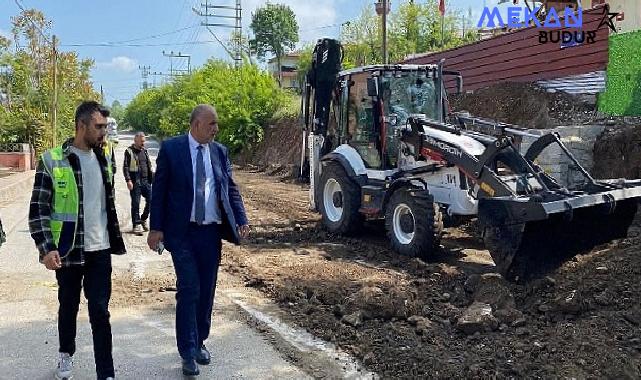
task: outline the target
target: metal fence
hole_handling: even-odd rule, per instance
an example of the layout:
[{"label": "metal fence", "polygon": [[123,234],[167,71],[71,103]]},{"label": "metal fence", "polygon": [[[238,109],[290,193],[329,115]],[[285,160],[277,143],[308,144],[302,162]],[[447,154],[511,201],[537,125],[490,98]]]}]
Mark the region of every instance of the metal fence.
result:
[{"label": "metal fence", "polygon": [[0,153],[24,153],[31,152],[31,149],[30,144],[24,143],[0,143]]}]

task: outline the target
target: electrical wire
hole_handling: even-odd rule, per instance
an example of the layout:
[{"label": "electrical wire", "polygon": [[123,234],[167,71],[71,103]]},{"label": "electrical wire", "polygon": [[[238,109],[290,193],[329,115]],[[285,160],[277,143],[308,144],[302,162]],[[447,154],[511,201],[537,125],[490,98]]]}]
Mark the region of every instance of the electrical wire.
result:
[{"label": "electrical wire", "polygon": [[20,9],[23,13],[25,17],[29,20],[34,27],[48,44],[52,44],[52,43],[42,30],[35,22],[31,17],[26,14],[26,10],[19,0],[14,0],[15,3]]},{"label": "electrical wire", "polygon": [[66,44],[62,44],[59,46],[68,47],[149,47],[172,46],[199,45],[211,43],[217,41],[211,40],[207,40],[205,41],[198,41],[178,43],[169,43],[147,44],[113,44],[113,45],[102,43],[84,43]]}]

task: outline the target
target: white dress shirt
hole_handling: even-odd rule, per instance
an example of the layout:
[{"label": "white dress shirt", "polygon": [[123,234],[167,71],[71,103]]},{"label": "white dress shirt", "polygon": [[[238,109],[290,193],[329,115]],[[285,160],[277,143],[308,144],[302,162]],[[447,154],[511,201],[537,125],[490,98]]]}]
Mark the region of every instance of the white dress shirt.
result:
[{"label": "white dress shirt", "polygon": [[202,152],[206,177],[205,188],[205,217],[203,224],[221,223],[216,184],[215,178],[210,157],[210,149],[208,144],[198,144],[189,131],[188,135],[191,159],[192,163],[193,183],[194,196],[193,199],[190,221],[195,222],[196,182],[196,163],[199,145],[203,147]]}]

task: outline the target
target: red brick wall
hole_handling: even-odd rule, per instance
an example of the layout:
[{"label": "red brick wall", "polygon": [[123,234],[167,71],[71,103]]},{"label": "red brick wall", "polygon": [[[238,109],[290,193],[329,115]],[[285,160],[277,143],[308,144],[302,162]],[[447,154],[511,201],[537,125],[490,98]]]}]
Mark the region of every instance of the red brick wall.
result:
[{"label": "red brick wall", "polygon": [[24,171],[31,170],[32,166],[31,153],[0,153],[0,167],[7,167],[12,168],[17,171]]}]

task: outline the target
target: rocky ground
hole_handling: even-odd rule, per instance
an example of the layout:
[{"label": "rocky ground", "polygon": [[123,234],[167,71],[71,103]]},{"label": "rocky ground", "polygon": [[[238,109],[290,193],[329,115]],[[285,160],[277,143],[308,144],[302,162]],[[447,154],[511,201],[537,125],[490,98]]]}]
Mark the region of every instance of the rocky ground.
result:
[{"label": "rocky ground", "polygon": [[521,285],[507,283],[494,274],[491,259],[475,235],[473,225],[448,229],[442,249],[428,262],[400,257],[389,249],[380,224],[370,224],[359,238],[346,238],[328,235],[318,226],[319,217],[307,210],[307,190],[299,185],[280,182],[278,178],[239,170],[236,175],[241,186],[254,229],[253,237],[244,247],[228,247],[223,262],[225,270],[243,278],[247,287],[256,288],[275,300],[285,312],[288,321],[348,351],[384,378],[532,377],[537,378],[641,378],[641,256],[639,252],[639,222],[633,227],[629,239],[602,246],[584,255],[578,256],[547,276]]},{"label": "rocky ground", "polygon": [[513,83],[507,82],[477,90],[473,93],[449,97],[454,111],[466,111],[476,116],[513,124],[529,129],[548,129],[558,126],[596,124],[604,124],[618,126],[641,125],[641,117],[612,117],[598,112],[592,101],[588,102],[578,97],[561,92],[550,93],[533,84],[525,83]]},{"label": "rocky ground", "polygon": [[641,122],[634,126],[620,126],[608,127],[600,137],[595,146],[594,151],[595,165],[593,169],[593,174],[598,178],[631,178],[629,179],[641,178]]},{"label": "rocky ground", "polygon": [[264,136],[261,142],[248,147],[239,155],[233,160],[242,166],[259,170],[264,171],[271,175],[287,176],[294,177],[299,172],[301,157],[301,152],[303,132],[301,122],[298,118],[284,118],[268,125],[264,129]]},{"label": "rocky ground", "polygon": [[[328,235],[320,226],[318,215],[308,212],[306,187],[286,182],[300,154],[293,145],[281,143],[301,140],[295,119],[281,122],[267,129],[265,142],[246,152],[241,160],[246,170],[236,172],[254,227],[253,237],[244,247],[229,247],[223,263],[227,271],[244,279],[246,286],[257,289],[276,301],[285,312],[285,319],[348,351],[384,378],[641,378],[641,218],[637,217],[627,239],[610,243],[575,257],[551,272],[523,284],[508,283],[494,273],[492,260],[477,235],[474,223],[447,229],[442,248],[428,262],[400,257],[389,249],[382,224],[370,223],[359,237],[349,238]],[[532,128],[551,128],[559,125],[604,124],[610,125],[596,143],[594,175],[598,178],[641,178],[641,121],[637,118],[610,118],[595,111],[594,107],[568,95],[546,93],[532,86],[520,84],[504,84],[453,100],[454,110],[466,110],[479,116]]]}]

